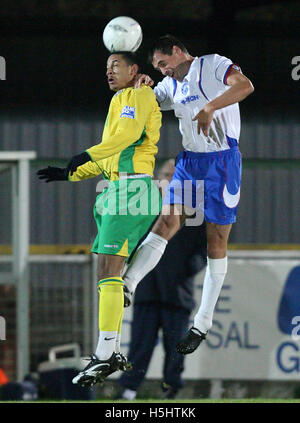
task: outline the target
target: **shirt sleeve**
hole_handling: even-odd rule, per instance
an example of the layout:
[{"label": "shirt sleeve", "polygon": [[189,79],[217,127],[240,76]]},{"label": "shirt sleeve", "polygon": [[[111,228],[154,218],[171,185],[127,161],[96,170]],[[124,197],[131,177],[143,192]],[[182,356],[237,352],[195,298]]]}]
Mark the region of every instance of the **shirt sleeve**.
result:
[{"label": "shirt sleeve", "polygon": [[92,147],[86,150],[91,157],[93,162],[99,160],[109,157],[120,152],[139,139],[144,129],[148,115],[151,111],[153,104],[149,95],[153,95],[152,88],[150,93],[147,89],[135,89],[130,92],[130,95],[122,97],[121,109],[121,113],[118,119],[118,126],[115,134],[104,140],[99,144]]},{"label": "shirt sleeve", "polygon": [[213,66],[215,70],[215,76],[217,80],[221,82],[225,85],[227,85],[227,79],[229,75],[232,68],[237,70],[241,72],[241,70],[240,66],[232,62],[229,58],[222,56],[215,54],[217,55],[213,55]]},{"label": "shirt sleeve", "polygon": [[93,162],[90,161],[78,167],[76,171],[71,176],[69,172],[68,179],[69,181],[74,182],[83,180],[98,176],[99,175],[103,172],[102,168],[101,161],[97,161]]},{"label": "shirt sleeve", "polygon": [[155,86],[154,91],[157,100],[159,104],[161,109],[166,111],[168,110],[172,110],[173,108],[173,98],[171,94],[170,89],[167,78],[165,78]]}]

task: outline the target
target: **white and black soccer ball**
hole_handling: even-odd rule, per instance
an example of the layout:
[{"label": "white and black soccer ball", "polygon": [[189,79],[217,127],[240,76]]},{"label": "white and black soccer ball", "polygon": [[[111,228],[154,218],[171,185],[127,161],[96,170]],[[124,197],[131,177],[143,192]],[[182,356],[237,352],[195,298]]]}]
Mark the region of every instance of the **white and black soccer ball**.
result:
[{"label": "white and black soccer ball", "polygon": [[119,16],[111,20],[106,26],[103,32],[103,41],[105,46],[110,52],[119,51],[129,51],[134,52],[138,49],[141,44],[143,36],[141,27],[139,23],[130,17],[123,16]]}]

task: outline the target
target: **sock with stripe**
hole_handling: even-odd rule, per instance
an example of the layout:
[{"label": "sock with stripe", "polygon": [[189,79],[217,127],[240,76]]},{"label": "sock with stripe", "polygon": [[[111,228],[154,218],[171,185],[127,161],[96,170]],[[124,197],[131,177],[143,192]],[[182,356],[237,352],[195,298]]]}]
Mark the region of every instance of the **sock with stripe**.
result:
[{"label": "sock with stripe", "polygon": [[121,277],[111,277],[100,280],[98,284],[99,298],[99,336],[98,343],[95,354],[101,360],[105,360],[109,359],[115,350],[119,331],[121,327],[122,317],[123,317],[124,299],[123,287],[124,283]]}]

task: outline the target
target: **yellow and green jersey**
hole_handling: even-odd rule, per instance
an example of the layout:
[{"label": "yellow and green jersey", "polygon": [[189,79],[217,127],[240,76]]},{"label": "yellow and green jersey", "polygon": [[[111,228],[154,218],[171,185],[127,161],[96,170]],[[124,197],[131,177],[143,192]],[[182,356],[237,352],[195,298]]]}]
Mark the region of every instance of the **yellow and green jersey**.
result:
[{"label": "yellow and green jersey", "polygon": [[126,173],[130,174],[139,173],[153,175],[155,163],[155,156],[157,152],[157,143],[159,139],[159,133],[161,125],[161,113],[154,92],[150,87],[143,85],[141,88],[135,89],[131,87],[120,90],[113,97],[111,101],[102,136],[102,142],[86,150],[91,157],[91,161],[77,168],[77,170],[71,177],[69,174],[69,180],[74,181],[86,179],[102,173],[104,177],[113,180],[119,180],[119,173]]}]

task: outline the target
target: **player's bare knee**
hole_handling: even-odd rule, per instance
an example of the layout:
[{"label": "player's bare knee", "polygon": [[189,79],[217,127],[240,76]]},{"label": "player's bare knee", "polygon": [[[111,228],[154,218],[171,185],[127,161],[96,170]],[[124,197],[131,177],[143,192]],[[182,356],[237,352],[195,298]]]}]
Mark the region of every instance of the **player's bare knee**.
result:
[{"label": "player's bare knee", "polygon": [[115,276],[120,276],[125,262],[125,258],[120,256],[116,256],[110,255],[99,254],[98,259],[98,271],[97,269],[98,280],[99,280]]},{"label": "player's bare knee", "polygon": [[218,258],[223,258],[226,256],[227,252],[227,238],[225,238],[221,236],[216,236],[207,240],[207,247],[208,257],[217,259]]},{"label": "player's bare knee", "polygon": [[220,248],[213,246],[209,246],[208,244],[207,251],[208,257],[212,259],[220,259],[226,257],[227,253],[227,249],[225,248]]},{"label": "player's bare knee", "polygon": [[208,257],[214,259],[223,258],[226,256],[227,252],[227,237],[225,237],[217,235],[218,236],[208,238],[207,241],[207,249]]}]

